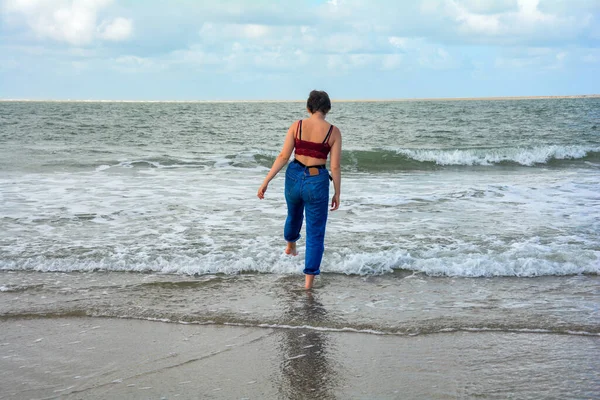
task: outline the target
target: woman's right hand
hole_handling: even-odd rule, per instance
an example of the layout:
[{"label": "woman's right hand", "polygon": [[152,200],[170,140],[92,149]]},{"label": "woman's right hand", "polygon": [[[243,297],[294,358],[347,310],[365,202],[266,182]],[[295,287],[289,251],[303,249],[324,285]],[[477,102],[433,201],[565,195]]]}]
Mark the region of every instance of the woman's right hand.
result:
[{"label": "woman's right hand", "polygon": [[262,200],[263,198],[264,200],[264,195],[268,188],[268,183],[263,183],[260,187],[257,194],[257,197]]},{"label": "woman's right hand", "polygon": [[334,211],[338,209],[339,207],[340,202],[340,198],[339,194],[336,193],[332,198],[331,207],[330,211]]}]

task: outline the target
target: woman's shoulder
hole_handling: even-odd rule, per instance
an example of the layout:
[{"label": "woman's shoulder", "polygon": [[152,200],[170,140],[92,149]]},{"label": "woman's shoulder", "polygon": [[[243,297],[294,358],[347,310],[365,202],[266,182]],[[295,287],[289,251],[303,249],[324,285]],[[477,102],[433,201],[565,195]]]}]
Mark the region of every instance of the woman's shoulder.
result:
[{"label": "woman's shoulder", "polygon": [[335,125],[332,125],[333,129],[332,130],[332,135],[341,136],[341,132],[339,128]]},{"label": "woman's shoulder", "polygon": [[288,130],[290,132],[295,132],[300,126],[303,120],[301,119],[299,120],[295,120],[290,126]]}]

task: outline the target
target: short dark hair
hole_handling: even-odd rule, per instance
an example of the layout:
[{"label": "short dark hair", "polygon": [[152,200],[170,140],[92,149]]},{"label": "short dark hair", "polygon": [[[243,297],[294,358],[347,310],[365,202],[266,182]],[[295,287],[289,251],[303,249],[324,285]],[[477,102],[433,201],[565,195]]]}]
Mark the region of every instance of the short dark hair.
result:
[{"label": "short dark hair", "polygon": [[310,92],[307,102],[307,108],[311,114],[321,111],[323,114],[327,114],[331,108],[331,102],[328,94],[324,91],[314,90]]}]

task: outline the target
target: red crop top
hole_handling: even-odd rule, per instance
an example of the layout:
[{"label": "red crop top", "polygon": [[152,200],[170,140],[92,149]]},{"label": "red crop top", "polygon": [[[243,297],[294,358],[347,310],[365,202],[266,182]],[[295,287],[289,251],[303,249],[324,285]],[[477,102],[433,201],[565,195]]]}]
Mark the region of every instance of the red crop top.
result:
[{"label": "red crop top", "polygon": [[315,142],[305,141],[301,139],[302,131],[302,119],[298,123],[295,140],[295,154],[307,156],[319,159],[323,159],[326,160],[331,148],[328,142],[330,136],[333,129],[333,125],[331,125],[327,134],[325,138],[322,143]]}]

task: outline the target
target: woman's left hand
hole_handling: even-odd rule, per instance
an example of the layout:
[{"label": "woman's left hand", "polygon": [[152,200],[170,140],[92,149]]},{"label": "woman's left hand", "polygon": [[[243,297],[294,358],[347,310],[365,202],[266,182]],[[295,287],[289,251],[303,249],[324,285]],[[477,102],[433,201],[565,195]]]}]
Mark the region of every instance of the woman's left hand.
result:
[{"label": "woman's left hand", "polygon": [[260,199],[264,199],[264,195],[267,190],[268,186],[268,183],[263,183],[260,187],[258,191],[257,196]]},{"label": "woman's left hand", "polygon": [[339,194],[336,193],[332,198],[331,206],[330,211],[334,211],[338,209],[339,207],[340,202],[340,198]]}]

